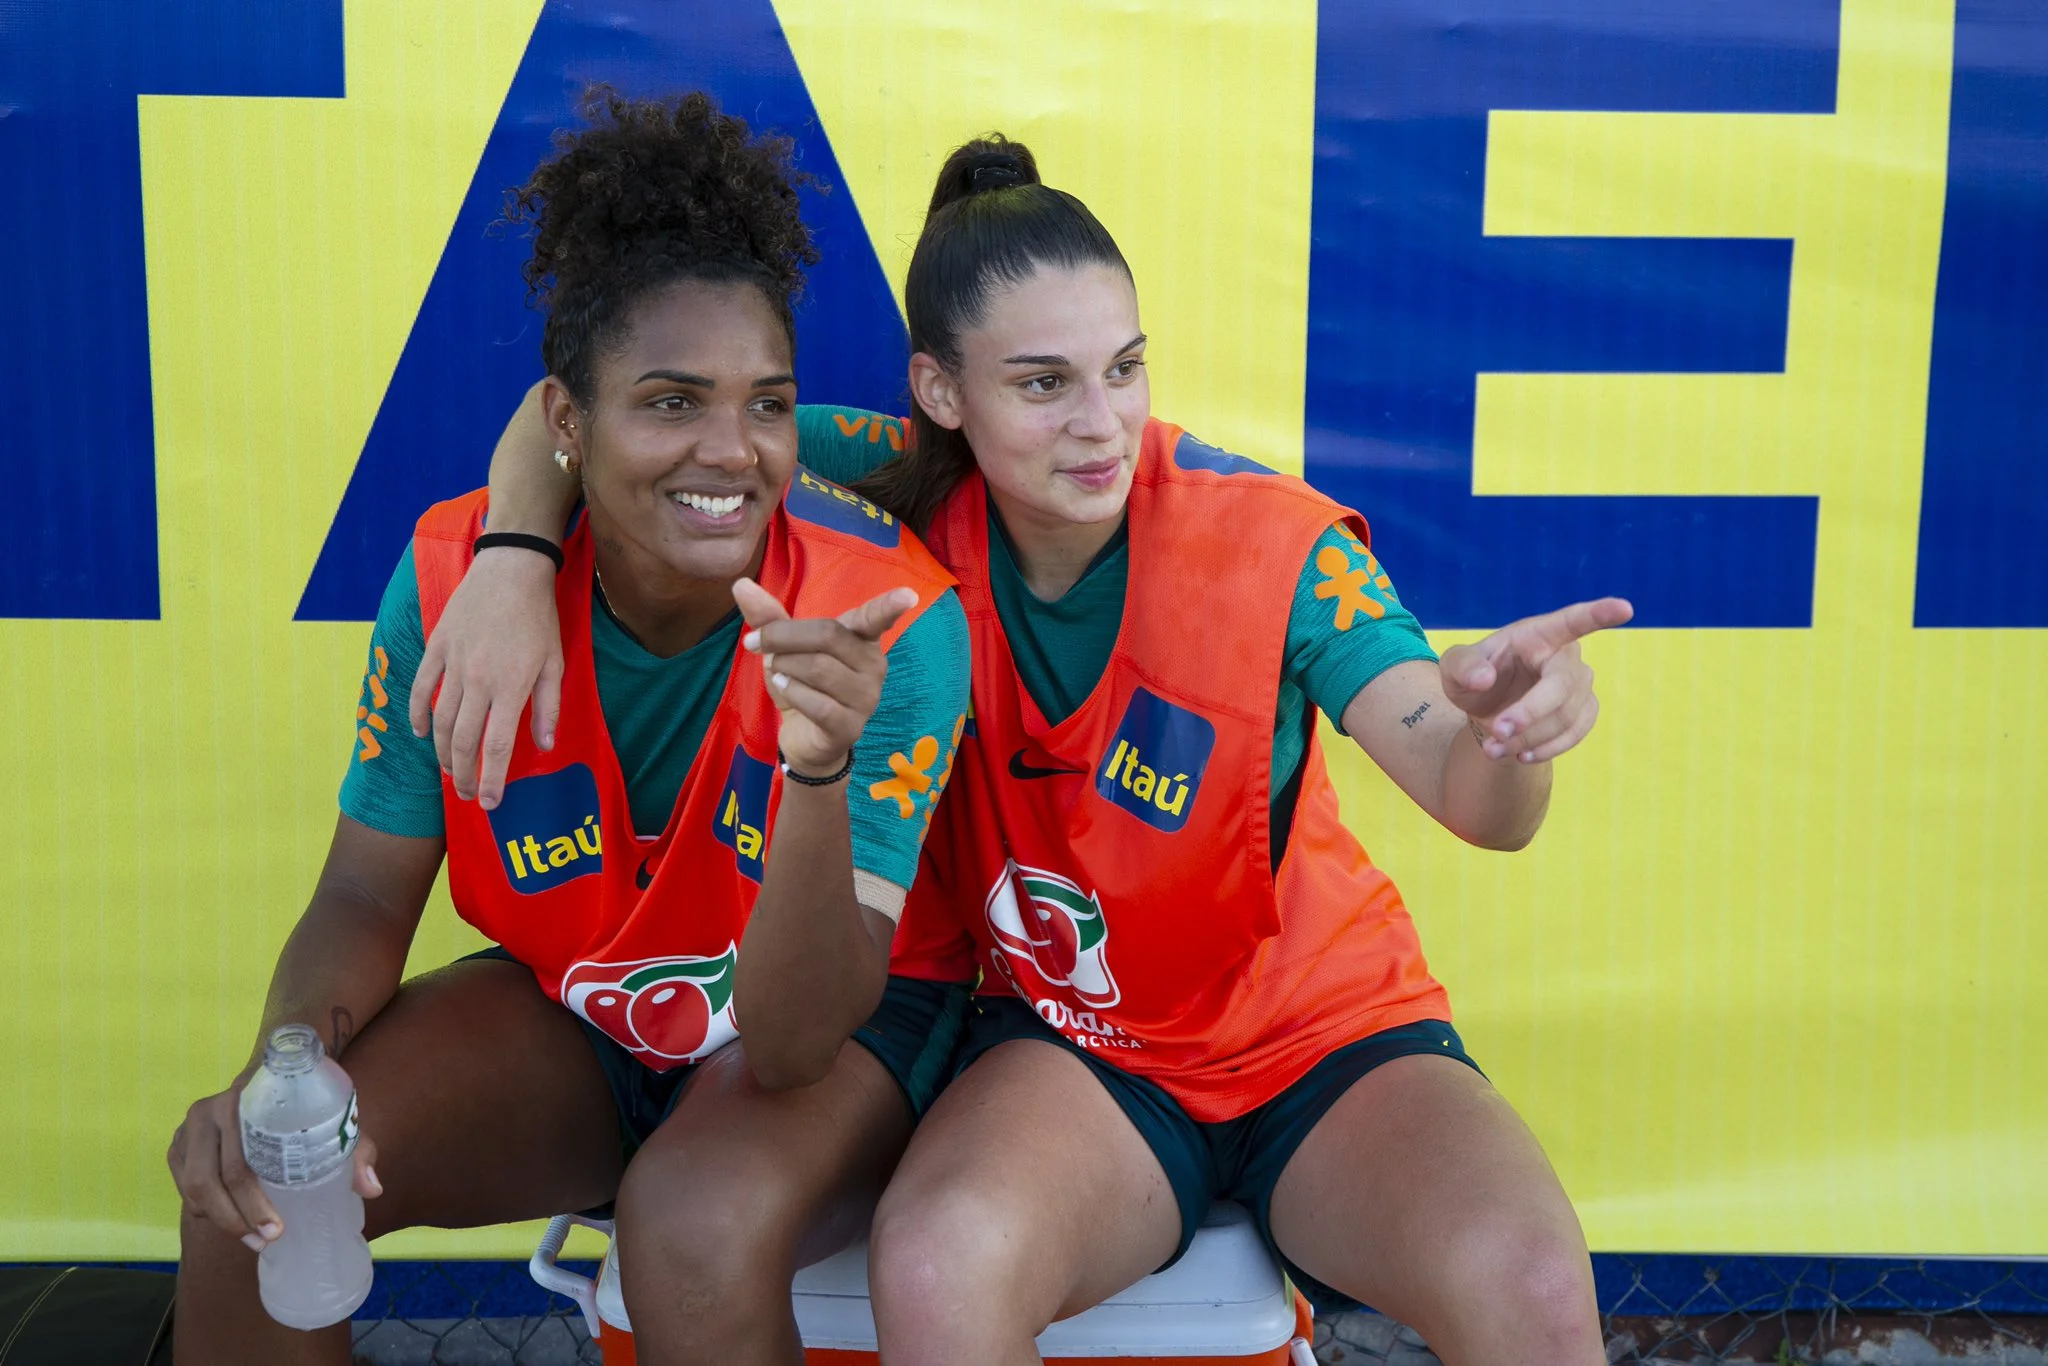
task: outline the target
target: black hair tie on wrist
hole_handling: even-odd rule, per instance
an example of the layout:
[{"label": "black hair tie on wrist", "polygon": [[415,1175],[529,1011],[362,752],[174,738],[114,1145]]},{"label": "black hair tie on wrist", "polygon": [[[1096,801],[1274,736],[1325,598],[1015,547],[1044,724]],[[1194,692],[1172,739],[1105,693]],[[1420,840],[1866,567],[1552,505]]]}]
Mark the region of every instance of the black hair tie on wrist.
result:
[{"label": "black hair tie on wrist", "polygon": [[473,553],[496,547],[522,548],[540,553],[552,560],[558,574],[565,565],[564,552],[560,546],[544,537],[520,532],[488,532],[477,537],[473,543]]},{"label": "black hair tie on wrist", "polygon": [[850,746],[843,764],[837,771],[827,776],[817,777],[806,775],[791,768],[785,755],[778,749],[778,759],[781,773],[788,779],[801,785],[816,787],[825,787],[837,784],[849,777],[854,761],[854,753]]}]

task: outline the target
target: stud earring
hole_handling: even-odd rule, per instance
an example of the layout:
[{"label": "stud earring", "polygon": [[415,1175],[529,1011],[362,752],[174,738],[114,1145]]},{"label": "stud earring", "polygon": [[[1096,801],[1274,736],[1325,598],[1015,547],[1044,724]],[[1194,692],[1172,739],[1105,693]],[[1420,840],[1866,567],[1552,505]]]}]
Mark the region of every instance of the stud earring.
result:
[{"label": "stud earring", "polygon": [[574,474],[580,462],[565,450],[557,450],[554,454],[554,461],[564,474]]}]

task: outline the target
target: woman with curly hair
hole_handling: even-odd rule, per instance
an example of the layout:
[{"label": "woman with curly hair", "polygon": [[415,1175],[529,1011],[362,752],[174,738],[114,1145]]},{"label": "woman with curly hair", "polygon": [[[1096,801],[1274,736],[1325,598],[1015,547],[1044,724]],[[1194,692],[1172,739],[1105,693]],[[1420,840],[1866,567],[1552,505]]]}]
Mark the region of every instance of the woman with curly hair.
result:
[{"label": "woman with curly hair", "polygon": [[[1136,288],[1119,246],[1079,198],[1042,184],[1029,150],[996,136],[958,148],[943,166],[905,283],[913,420],[873,442],[879,415],[805,411],[803,455],[907,520],[957,576],[973,639],[973,721],[906,909],[893,970],[945,980],[978,963],[982,981],[951,1084],[918,1129],[876,1213],[870,1267],[877,1324],[891,1366],[1034,1362],[1033,1335],[1181,1256],[1215,1198],[1241,1202],[1296,1284],[1323,1308],[1363,1301],[1412,1324],[1452,1366],[1602,1361],[1589,1258],[1574,1212],[1536,1140],[1467,1055],[1399,892],[1342,822],[1313,719],[1318,709],[1442,826],[1479,848],[1521,849],[1545,819],[1555,761],[1589,734],[1599,710],[1579,641],[1632,615],[1619,598],[1572,604],[1436,655],[1372,551],[1365,518],[1300,481],[1211,446],[1152,414]],[[476,576],[478,616],[450,621],[440,645],[467,712],[503,697],[518,705],[553,643],[509,561]],[[503,438],[492,479],[521,487],[507,509],[545,529],[563,515],[526,411]]]},{"label": "woman with curly hair", "polygon": [[[948,1060],[966,1002],[960,986],[888,977],[892,935],[966,708],[966,625],[949,577],[894,517],[796,467],[793,301],[814,254],[800,216],[786,139],[756,138],[702,95],[640,103],[594,91],[590,127],[562,139],[507,211],[535,233],[527,281],[546,309],[539,402],[559,467],[576,475],[584,511],[563,545],[551,603],[564,631],[559,713],[511,751],[501,796],[487,804],[459,800],[429,741],[390,724],[433,683],[415,677],[426,638],[474,558],[533,555],[529,542],[487,521],[483,490],[427,510],[386,591],[374,631],[359,740],[324,871],[275,968],[259,1040],[286,1021],[315,1024],[358,1088],[367,1232],[493,1224],[615,1202],[623,1282],[642,1361],[783,1360],[798,1352],[786,1288],[805,1253],[864,1217]],[[304,1334],[269,1321],[257,1300],[256,1254],[284,1230],[242,1157],[235,1107],[256,1059],[223,1091],[193,1104],[168,1155],[183,1201],[176,1354],[185,1362],[346,1362],[348,1326]],[[444,855],[455,909],[496,947],[403,982],[403,964]]]}]

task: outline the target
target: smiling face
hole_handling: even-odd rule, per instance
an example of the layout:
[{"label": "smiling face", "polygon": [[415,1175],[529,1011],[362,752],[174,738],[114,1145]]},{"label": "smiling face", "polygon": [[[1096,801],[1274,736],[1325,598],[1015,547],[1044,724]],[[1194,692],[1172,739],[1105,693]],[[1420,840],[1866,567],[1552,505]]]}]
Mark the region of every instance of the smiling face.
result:
[{"label": "smiling face", "polygon": [[1110,265],[1076,268],[1042,267],[1027,280],[992,297],[980,325],[960,333],[960,365],[949,371],[927,354],[913,358],[912,384],[920,403],[939,424],[962,431],[1007,523],[1048,529],[1111,522],[1123,513],[1151,405],[1135,290],[1129,275]]},{"label": "smiling face", "polygon": [[752,284],[684,281],[663,288],[634,306],[622,344],[608,350],[593,368],[595,398],[588,410],[579,410],[559,383],[552,380],[544,401],[551,426],[580,459],[585,499],[605,575],[630,574],[644,591],[660,596],[691,581],[725,584],[757,568],[768,523],[793,473],[797,452],[793,358],[787,334],[767,298]]}]

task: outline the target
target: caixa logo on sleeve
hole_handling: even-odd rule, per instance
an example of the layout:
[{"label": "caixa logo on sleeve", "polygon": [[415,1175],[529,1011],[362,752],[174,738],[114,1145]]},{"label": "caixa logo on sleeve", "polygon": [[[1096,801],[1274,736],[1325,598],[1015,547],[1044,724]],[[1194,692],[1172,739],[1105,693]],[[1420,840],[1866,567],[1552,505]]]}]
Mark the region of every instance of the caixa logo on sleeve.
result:
[{"label": "caixa logo on sleeve", "polygon": [[1099,796],[1165,833],[1175,833],[1185,825],[1215,742],[1215,726],[1202,716],[1167,702],[1140,686],[1133,693],[1096,774],[1095,789]]},{"label": "caixa logo on sleeve", "polygon": [[714,821],[714,837],[734,850],[739,872],[758,883],[763,879],[768,804],[774,769],[772,765],[754,758],[736,743]]},{"label": "caixa logo on sleeve", "polygon": [[861,539],[884,548],[895,548],[901,540],[901,524],[894,516],[864,497],[816,475],[800,466],[786,493],[784,506],[790,515]]},{"label": "caixa logo on sleeve", "polygon": [[603,866],[598,794],[592,769],[582,764],[573,764],[555,772],[522,778],[508,784],[499,805],[488,816],[509,883],[520,894],[536,894],[583,876],[599,873]]}]

